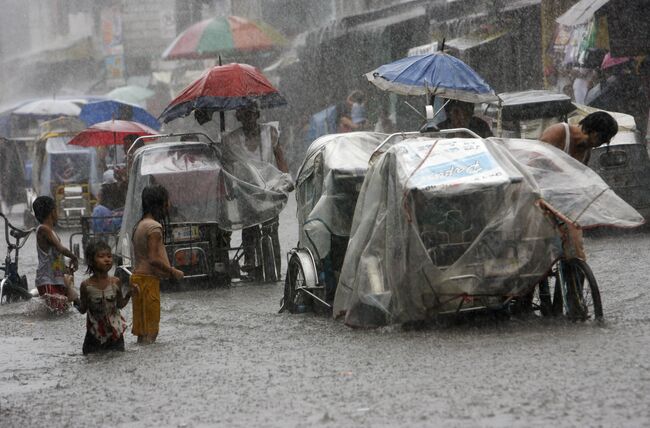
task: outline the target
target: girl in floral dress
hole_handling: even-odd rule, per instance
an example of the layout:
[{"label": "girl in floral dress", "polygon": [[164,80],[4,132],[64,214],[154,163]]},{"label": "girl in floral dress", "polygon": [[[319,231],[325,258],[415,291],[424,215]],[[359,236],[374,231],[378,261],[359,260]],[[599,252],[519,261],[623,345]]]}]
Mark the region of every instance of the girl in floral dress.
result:
[{"label": "girl in floral dress", "polygon": [[126,322],[119,311],[128,303],[131,295],[130,291],[123,296],[119,279],[108,274],[113,265],[111,248],[103,241],[89,243],[85,250],[85,257],[88,268],[87,273],[92,275],[81,284],[78,310],[82,313],[87,313],[87,330],[83,346],[83,355],[106,350],[115,350],[124,351],[124,341],[123,334],[126,329]]}]

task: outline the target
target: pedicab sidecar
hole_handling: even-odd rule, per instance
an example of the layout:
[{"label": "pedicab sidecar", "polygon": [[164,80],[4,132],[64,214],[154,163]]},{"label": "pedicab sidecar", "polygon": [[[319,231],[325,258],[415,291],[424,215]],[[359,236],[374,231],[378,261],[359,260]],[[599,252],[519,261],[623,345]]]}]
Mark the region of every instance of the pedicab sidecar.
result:
[{"label": "pedicab sidecar", "polygon": [[[177,135],[145,137],[147,141],[156,138],[168,141],[144,145],[135,152],[130,169],[126,203],[119,236],[117,253],[124,259],[127,266],[132,263],[131,238],[133,230],[141,217],[142,207],[140,195],[146,186],[156,184],[164,186],[169,194],[171,207],[169,221],[164,227],[164,241],[170,262],[185,273],[184,285],[195,282],[205,285],[229,285],[233,279],[242,279],[242,274],[239,261],[243,252],[242,247],[230,247],[230,231],[263,223],[276,217],[286,204],[288,192],[293,184],[288,176],[267,165],[258,165],[245,160],[225,146],[213,143],[206,137],[207,142],[183,141]],[[270,240],[262,236],[256,243],[256,262],[253,273],[258,280],[270,279],[264,277],[264,263],[274,263],[274,255],[263,253],[264,249],[269,250]],[[170,283],[163,283],[162,287],[173,288]]]},{"label": "pedicab sidecar", "polygon": [[344,317],[347,325],[365,327],[425,320],[447,313],[491,309],[504,309],[518,299],[529,296],[559,256],[558,233],[538,203],[542,198],[568,218],[578,221],[583,227],[607,224],[635,227],[644,221],[639,214],[614,194],[594,172],[554,147],[530,140],[463,138],[445,138],[445,132],[455,134],[457,130],[449,130],[440,134],[420,135],[413,133],[401,136],[393,144],[383,144],[368,171],[357,202],[348,246],[334,300],[334,317]]},{"label": "pedicab sidecar", "polygon": [[301,312],[311,309],[321,308],[327,310],[331,307],[332,302],[349,237],[356,201],[368,167],[368,161],[372,153],[387,136],[386,134],[367,132],[348,133],[327,135],[320,137],[311,144],[307,151],[305,159],[297,175],[296,186],[297,213],[299,229],[299,241],[297,247],[291,249],[288,255],[287,272],[285,279],[285,290],[282,308],[294,312]]},{"label": "pedicab sidecar", "polygon": [[29,202],[27,210],[31,212],[31,203],[36,196],[50,196],[55,200],[59,216],[59,224],[63,227],[78,227],[81,217],[91,213],[95,195],[99,189],[101,181],[101,173],[96,150],[92,148],[74,146],[67,144],[75,135],[74,131],[58,131],[46,132],[35,142],[35,152],[32,171],[32,182],[33,188],[29,193]]}]

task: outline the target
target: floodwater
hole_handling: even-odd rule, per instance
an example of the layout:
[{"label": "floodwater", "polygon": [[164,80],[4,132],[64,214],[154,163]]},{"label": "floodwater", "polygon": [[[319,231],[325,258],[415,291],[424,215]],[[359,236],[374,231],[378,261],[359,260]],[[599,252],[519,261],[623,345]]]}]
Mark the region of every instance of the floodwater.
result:
[{"label": "floodwater", "polygon": [[[48,315],[37,300],[0,307],[0,426],[33,426],[332,426],[647,426],[650,422],[650,327],[647,255],[650,249],[650,235],[642,233],[586,239],[590,262],[599,280],[607,322],[603,326],[533,318],[471,323],[413,331],[392,327],[375,330],[354,330],[323,316],[278,314],[283,284],[249,284],[230,288],[163,294],[160,340],[152,346],[139,346],[128,333],[125,352],[86,356],[81,355],[85,318],[74,310],[62,316]],[[295,244],[297,233],[294,196],[280,220],[284,250]],[[21,266],[33,282],[35,241],[31,237]],[[124,314],[130,320],[130,307]]]}]

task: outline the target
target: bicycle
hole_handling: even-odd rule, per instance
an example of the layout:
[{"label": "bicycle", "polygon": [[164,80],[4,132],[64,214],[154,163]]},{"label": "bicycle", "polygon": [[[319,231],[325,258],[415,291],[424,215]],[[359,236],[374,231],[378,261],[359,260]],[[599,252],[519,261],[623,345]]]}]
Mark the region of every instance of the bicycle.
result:
[{"label": "bicycle", "polygon": [[[4,263],[5,264],[0,266],[0,270],[4,271],[4,276],[0,283],[0,305],[17,301],[30,299],[32,295],[29,291],[27,279],[25,275],[20,275],[18,269],[19,251],[25,244],[28,238],[35,229],[33,228],[25,230],[12,225],[6,216],[0,212],[0,216],[4,220],[5,228],[5,238],[8,248]],[[10,241],[11,237],[15,239],[15,244]],[[12,252],[15,254],[12,261]]]},{"label": "bicycle", "polygon": [[[600,293],[596,279],[590,267],[584,260],[576,241],[581,239],[580,235],[575,232],[579,229],[577,223],[562,215],[547,203],[540,201],[540,207],[548,213],[549,217],[560,231],[562,238],[562,255],[551,268],[549,275],[538,284],[538,303],[540,311],[543,316],[556,316],[564,314],[571,320],[580,321],[585,321],[592,318],[597,321],[602,321],[604,317]],[[553,286],[553,293],[550,292]]]}]

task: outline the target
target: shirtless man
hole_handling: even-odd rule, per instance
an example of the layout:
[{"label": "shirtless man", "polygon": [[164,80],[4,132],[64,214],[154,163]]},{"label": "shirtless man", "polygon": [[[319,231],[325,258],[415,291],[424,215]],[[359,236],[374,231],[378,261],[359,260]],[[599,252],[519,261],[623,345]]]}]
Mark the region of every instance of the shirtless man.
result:
[{"label": "shirtless man", "polygon": [[571,125],[564,123],[560,123],[552,125],[543,132],[540,140],[563,150],[568,154],[579,161],[587,165],[590,158],[591,150],[603,144],[608,144],[618,131],[618,124],[610,114],[600,111],[589,114],[579,122],[579,125]]}]

